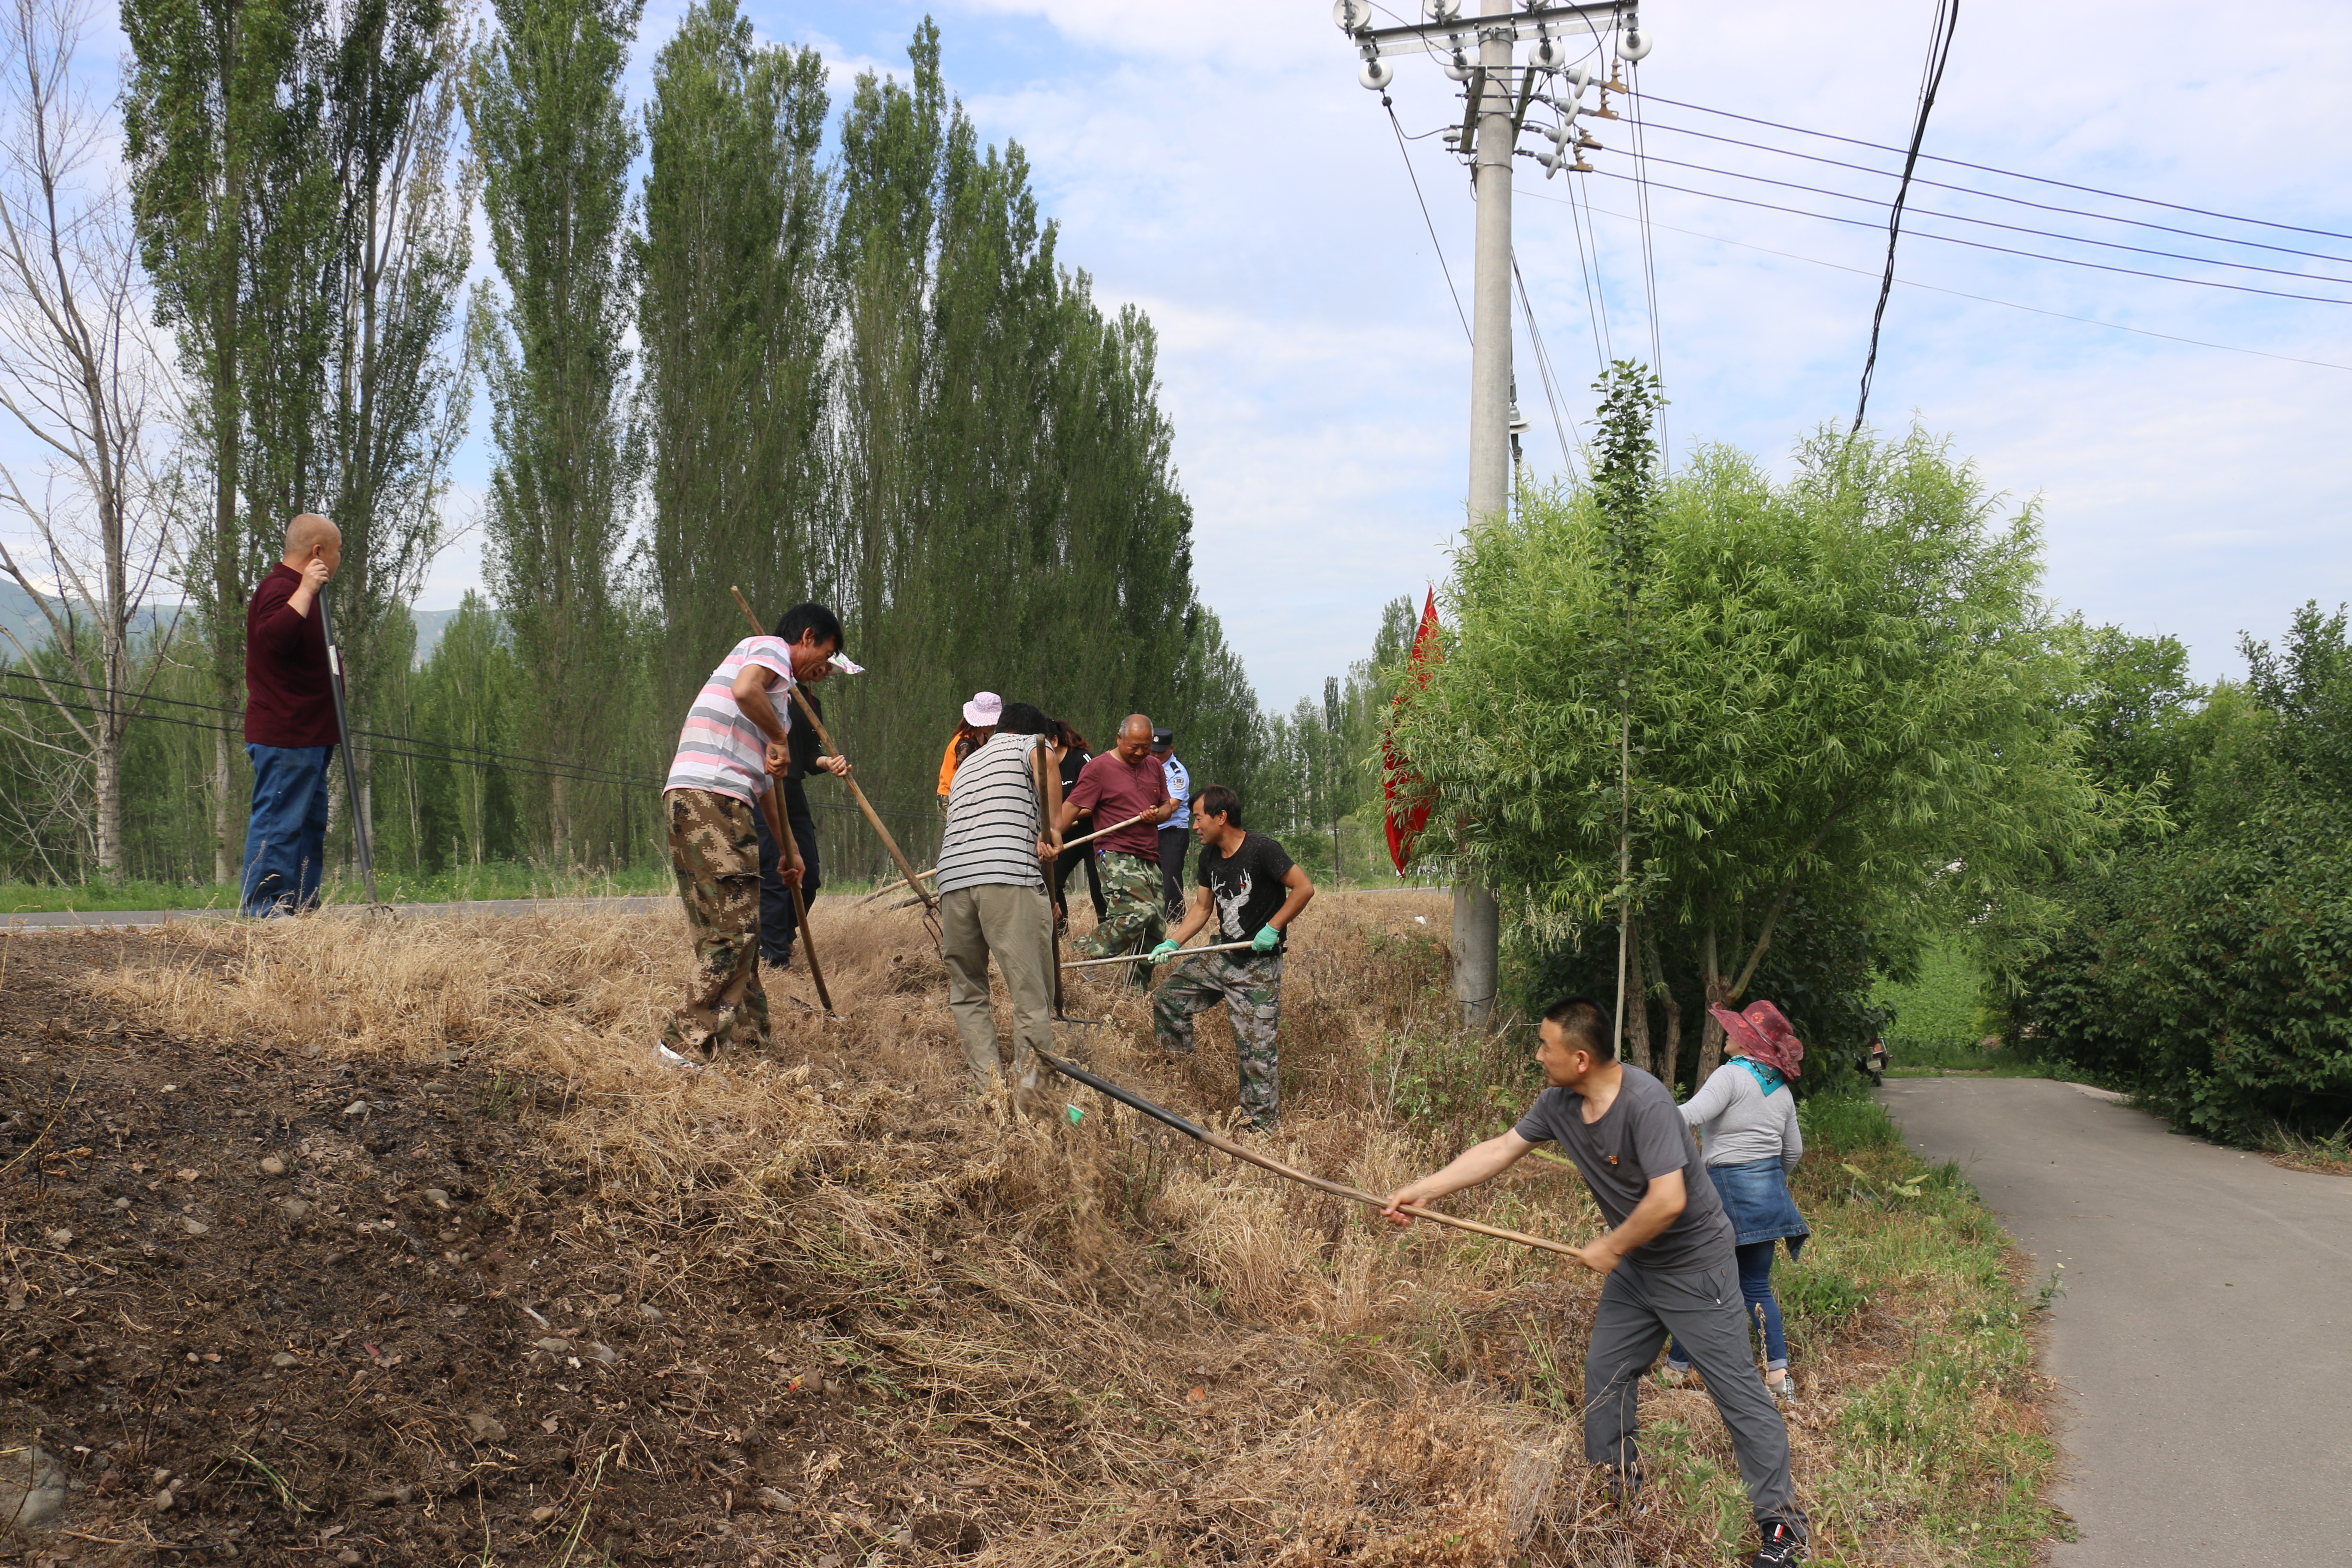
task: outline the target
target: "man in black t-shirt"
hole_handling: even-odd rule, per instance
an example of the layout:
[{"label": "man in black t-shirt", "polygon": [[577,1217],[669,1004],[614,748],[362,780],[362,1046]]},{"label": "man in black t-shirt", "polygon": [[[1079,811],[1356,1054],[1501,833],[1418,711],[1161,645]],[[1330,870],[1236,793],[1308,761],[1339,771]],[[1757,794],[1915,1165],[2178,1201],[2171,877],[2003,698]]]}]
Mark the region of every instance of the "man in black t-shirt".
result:
[{"label": "man in black t-shirt", "polygon": [[1211,786],[1192,802],[1192,828],[1202,846],[1197,888],[1188,914],[1150,955],[1155,963],[1171,957],[1214,916],[1217,944],[1249,942],[1251,951],[1198,954],[1170,974],[1154,998],[1154,1036],[1162,1049],[1189,1056],[1193,1048],[1192,1016],[1223,999],[1236,1039],[1241,1102],[1254,1130],[1269,1131],[1278,1123],[1279,1096],[1276,1042],[1285,931],[1314,895],[1314,885],[1275,840],[1243,827],[1238,795],[1225,786]]},{"label": "man in black t-shirt", "polygon": [[1607,1277],[1597,1306],[1584,1370],[1585,1451],[1588,1462],[1604,1468],[1627,1498],[1639,1488],[1637,1389],[1670,1334],[1696,1363],[1730,1436],[1761,1539],[1752,1568],[1785,1568],[1803,1559],[1807,1530],[1793,1490],[1786,1426],[1749,1354],[1748,1320],[1734,1254],[1735,1233],[1669,1090],[1651,1074],[1616,1060],[1611,1016],[1595,1002],[1570,997],[1546,1010],[1537,1055],[1549,1086],[1515,1128],[1473,1147],[1441,1171],[1390,1194],[1383,1214],[1397,1224],[1410,1222],[1399,1205],[1423,1205],[1498,1175],[1541,1142],[1554,1142],[1574,1163],[1612,1229],[1577,1251],[1584,1267]]}]

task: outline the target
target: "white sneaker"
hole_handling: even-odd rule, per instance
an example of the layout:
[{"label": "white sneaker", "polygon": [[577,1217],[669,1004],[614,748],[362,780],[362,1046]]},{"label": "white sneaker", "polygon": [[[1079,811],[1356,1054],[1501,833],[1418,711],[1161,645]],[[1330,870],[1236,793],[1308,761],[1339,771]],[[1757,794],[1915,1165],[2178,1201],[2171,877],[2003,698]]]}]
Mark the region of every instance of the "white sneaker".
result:
[{"label": "white sneaker", "polygon": [[656,1064],[662,1067],[687,1073],[697,1073],[702,1071],[702,1065],[671,1049],[662,1043],[656,1042],[654,1047],[654,1054]]}]

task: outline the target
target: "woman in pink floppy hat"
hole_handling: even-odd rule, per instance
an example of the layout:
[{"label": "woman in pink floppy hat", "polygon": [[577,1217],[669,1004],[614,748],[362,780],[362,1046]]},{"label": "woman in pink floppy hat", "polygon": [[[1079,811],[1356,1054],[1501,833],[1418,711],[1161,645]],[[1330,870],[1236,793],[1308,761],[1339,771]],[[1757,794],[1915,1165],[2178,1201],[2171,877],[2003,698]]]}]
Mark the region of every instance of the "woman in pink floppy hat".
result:
[{"label": "woman in pink floppy hat", "polygon": [[[1793,1396],[1781,1315],[1769,1283],[1777,1244],[1785,1239],[1794,1259],[1810,1232],[1790,1197],[1786,1178],[1804,1152],[1795,1102],[1786,1081],[1800,1076],[1804,1047],[1773,1003],[1759,1000],[1739,1012],[1716,1006],[1709,1011],[1725,1031],[1727,1059],[1679,1111],[1701,1137],[1706,1168],[1734,1228],[1740,1284],[1752,1320],[1764,1341],[1767,1388],[1779,1399]],[[1670,1342],[1660,1376],[1670,1384],[1678,1384],[1690,1370]]]}]

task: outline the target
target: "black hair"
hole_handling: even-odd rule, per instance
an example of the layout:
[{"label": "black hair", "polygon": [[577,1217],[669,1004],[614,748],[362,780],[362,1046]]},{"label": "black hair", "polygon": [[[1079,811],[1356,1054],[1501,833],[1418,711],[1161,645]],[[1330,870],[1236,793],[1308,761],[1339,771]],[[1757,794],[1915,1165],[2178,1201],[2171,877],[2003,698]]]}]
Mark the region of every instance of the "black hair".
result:
[{"label": "black hair", "polygon": [[1203,816],[1222,816],[1230,827],[1243,828],[1242,804],[1236,792],[1224,785],[1212,785],[1197,794],[1193,803],[1193,810]]},{"label": "black hair", "polygon": [[1022,735],[1046,735],[1052,733],[1052,723],[1039,709],[1024,702],[1012,702],[1004,705],[995,727],[997,732]]},{"label": "black hair", "polygon": [[1612,1014],[1603,1005],[1584,996],[1571,996],[1556,1001],[1543,1013],[1544,1021],[1559,1026],[1572,1048],[1586,1050],[1598,1061],[1605,1062],[1615,1058]]},{"label": "black hair", "polygon": [[776,623],[773,636],[789,644],[798,644],[806,632],[814,631],[820,644],[831,642],[837,653],[845,648],[841,622],[833,612],[814,603],[801,603],[793,605],[785,611]]},{"label": "black hair", "polygon": [[1093,749],[1084,736],[1066,721],[1059,719],[1049,718],[1050,732],[1055,737],[1055,743],[1065,747],[1073,747],[1090,755]]}]

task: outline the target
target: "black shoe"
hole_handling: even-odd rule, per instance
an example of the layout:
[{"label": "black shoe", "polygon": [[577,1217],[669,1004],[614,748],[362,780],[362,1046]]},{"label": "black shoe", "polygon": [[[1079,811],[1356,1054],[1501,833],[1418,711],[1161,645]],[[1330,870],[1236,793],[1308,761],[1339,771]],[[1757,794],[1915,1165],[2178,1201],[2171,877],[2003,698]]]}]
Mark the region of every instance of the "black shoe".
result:
[{"label": "black shoe", "polygon": [[1802,1533],[1789,1522],[1776,1520],[1759,1524],[1760,1539],[1759,1548],[1748,1561],[1751,1568],[1790,1568],[1804,1561],[1806,1554],[1806,1542]]}]

